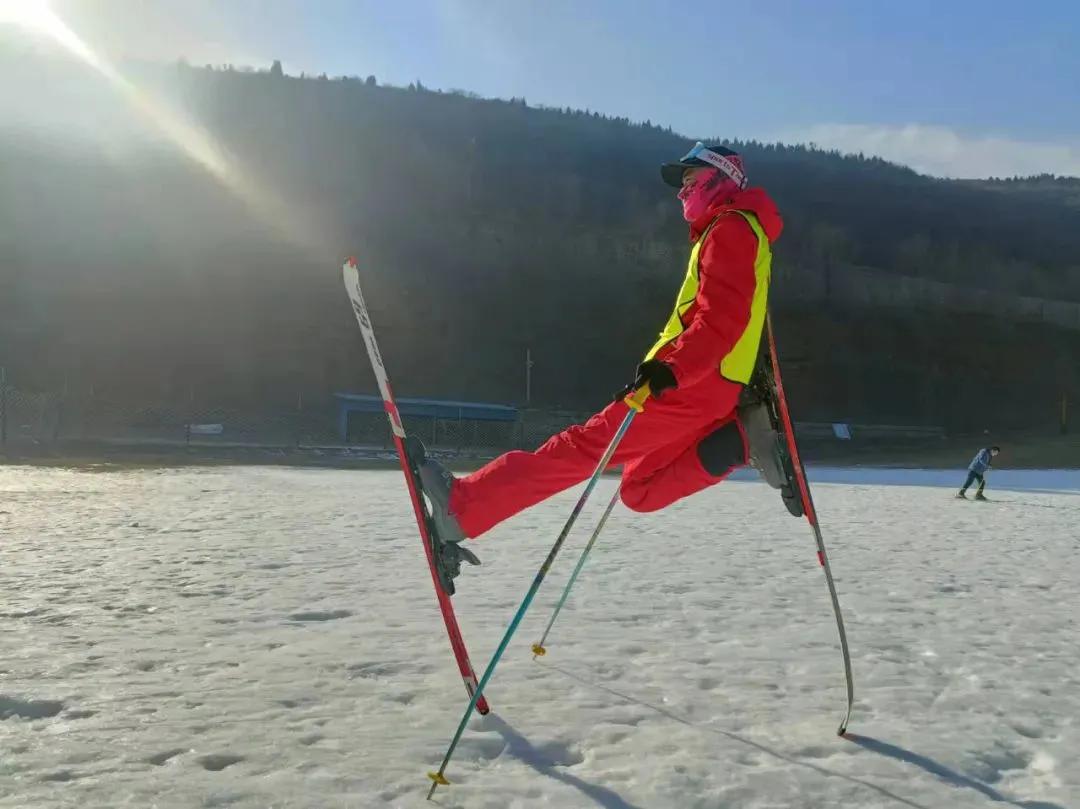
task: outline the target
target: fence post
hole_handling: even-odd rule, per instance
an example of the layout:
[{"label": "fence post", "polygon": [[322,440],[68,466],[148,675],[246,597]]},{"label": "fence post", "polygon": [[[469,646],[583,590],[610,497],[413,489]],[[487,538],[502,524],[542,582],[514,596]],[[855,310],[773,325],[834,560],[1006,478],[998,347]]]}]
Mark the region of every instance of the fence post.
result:
[{"label": "fence post", "polygon": [[96,415],[96,396],[94,383],[91,381],[79,408],[79,412],[77,438],[85,440],[88,430],[87,424]]},{"label": "fence post", "polygon": [[194,420],[194,392],[190,381],[188,387],[188,397],[187,406],[185,410],[185,422],[184,426],[185,436],[185,446],[190,448],[191,438],[191,426]]},{"label": "fence post", "polygon": [[6,446],[7,438],[7,396],[6,373],[6,368],[0,366],[0,446]]},{"label": "fence post", "polygon": [[294,445],[296,449],[300,449],[303,415],[303,395],[302,391],[298,391],[297,400],[296,416],[294,426]]},{"label": "fence post", "polygon": [[61,426],[69,393],[69,378],[67,373],[65,373],[63,389],[61,394],[56,400],[54,416],[52,427],[52,442],[56,443],[59,439],[61,431]]},{"label": "fence post", "polygon": [[58,442],[61,432],[61,425],[65,410],[66,399],[66,395],[61,395],[56,401],[52,426],[51,439],[53,443]]}]

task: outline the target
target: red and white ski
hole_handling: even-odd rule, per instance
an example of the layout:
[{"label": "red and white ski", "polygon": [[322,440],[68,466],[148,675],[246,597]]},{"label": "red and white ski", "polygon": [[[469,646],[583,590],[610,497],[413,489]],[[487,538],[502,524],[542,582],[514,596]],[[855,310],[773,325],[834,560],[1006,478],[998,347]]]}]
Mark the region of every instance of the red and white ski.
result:
[{"label": "red and white ski", "polygon": [[[466,689],[471,699],[477,687],[477,679],[467,652],[450,598],[442,586],[437,572],[433,548],[433,533],[418,476],[408,459],[405,447],[406,433],[393,397],[389,379],[377,344],[369,314],[362,294],[356,258],[349,258],[343,266],[343,276],[346,289],[360,328],[389,421],[394,443],[406,482],[431,574],[438,602],[456,661]],[[489,707],[485,697],[481,696],[475,707],[482,714],[488,714]]]},{"label": "red and white ski", "polygon": [[779,419],[779,428],[792,464],[805,517],[812,528],[817,545],[817,556],[826,578],[839,632],[847,686],[847,710],[838,730],[838,735],[844,735],[851,717],[854,691],[852,668],[844,624],[839,601],[804,466],[799,453],[792,420],[784,391],[771,317],[766,314],[766,334],[770,359],[773,392],[775,396]]}]

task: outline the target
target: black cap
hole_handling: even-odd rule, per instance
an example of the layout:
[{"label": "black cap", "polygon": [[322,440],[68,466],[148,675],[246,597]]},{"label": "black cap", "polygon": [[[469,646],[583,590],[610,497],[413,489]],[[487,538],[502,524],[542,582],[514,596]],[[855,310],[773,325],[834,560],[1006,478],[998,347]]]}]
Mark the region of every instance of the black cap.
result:
[{"label": "black cap", "polygon": [[661,175],[665,183],[676,188],[680,188],[682,184],[682,176],[686,169],[702,167],[714,167],[718,168],[738,183],[741,187],[745,186],[745,173],[735,177],[732,172],[714,164],[697,156],[705,150],[725,158],[733,158],[732,163],[739,172],[743,171],[741,158],[738,153],[722,145],[708,145],[699,142],[678,162],[661,164]]}]

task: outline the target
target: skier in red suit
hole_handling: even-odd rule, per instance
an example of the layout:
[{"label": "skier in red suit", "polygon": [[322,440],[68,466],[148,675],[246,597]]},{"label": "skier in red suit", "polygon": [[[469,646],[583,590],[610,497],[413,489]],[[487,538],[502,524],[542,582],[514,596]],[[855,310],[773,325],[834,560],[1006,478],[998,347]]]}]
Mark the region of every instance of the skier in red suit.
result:
[{"label": "skier in red suit", "polygon": [[[647,383],[652,393],[617,448],[610,465],[622,467],[621,500],[633,511],[655,511],[723,480],[734,470],[762,456],[768,465],[775,452],[755,450],[755,432],[737,410],[743,388],[749,382],[759,354],[770,277],[771,247],[784,226],[774,203],[762,188],[748,187],[741,156],[724,146],[698,144],[680,161],[662,165],[662,178],[677,189],[692,246],[689,264],[671,316],[624,394]],[[456,543],[481,535],[505,519],[590,477],[627,412],[621,396],[587,421],[555,435],[534,452],[510,451],[460,480],[429,458],[418,465],[446,561],[476,558]],[[775,469],[761,469],[767,478],[775,477]],[[763,441],[776,441],[766,428]]]}]

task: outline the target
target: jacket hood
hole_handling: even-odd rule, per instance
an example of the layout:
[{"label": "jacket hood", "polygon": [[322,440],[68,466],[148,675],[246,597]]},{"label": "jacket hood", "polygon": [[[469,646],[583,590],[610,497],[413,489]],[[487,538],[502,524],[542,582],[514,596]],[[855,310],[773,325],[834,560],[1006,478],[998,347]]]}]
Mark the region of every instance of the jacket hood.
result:
[{"label": "jacket hood", "polygon": [[774,202],[764,189],[759,187],[752,187],[734,193],[714,202],[703,215],[694,221],[690,227],[690,241],[696,241],[712,221],[718,216],[728,210],[740,210],[752,212],[757,217],[770,243],[776,242],[783,229],[783,220]]}]

